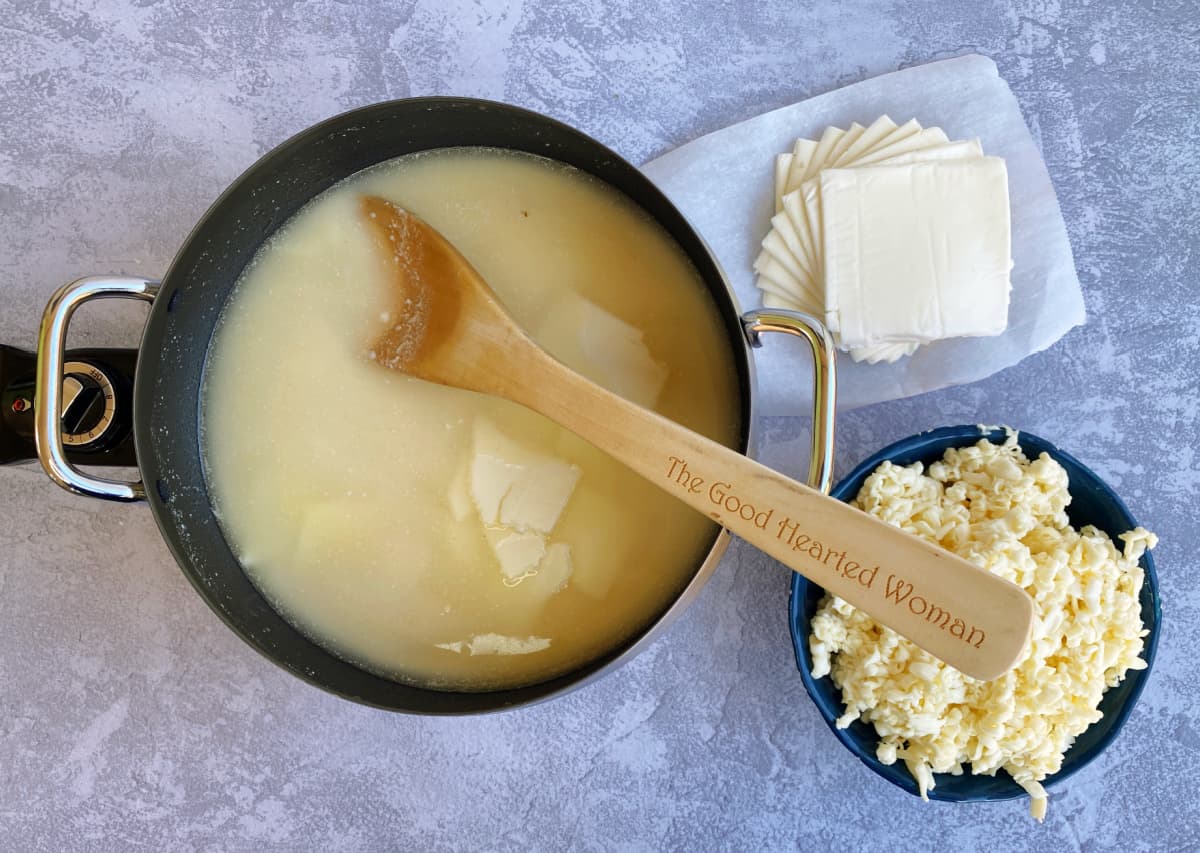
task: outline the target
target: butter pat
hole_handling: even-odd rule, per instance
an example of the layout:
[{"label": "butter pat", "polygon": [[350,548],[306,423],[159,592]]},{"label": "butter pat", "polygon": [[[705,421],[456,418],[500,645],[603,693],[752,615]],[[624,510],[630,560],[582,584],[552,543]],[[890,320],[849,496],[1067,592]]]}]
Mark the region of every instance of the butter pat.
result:
[{"label": "butter pat", "polygon": [[485,532],[485,537],[499,562],[503,581],[509,587],[521,586],[522,591],[535,600],[541,602],[563,589],[571,578],[573,567],[570,545],[562,542],[556,542],[548,545],[544,536],[534,533],[517,533],[501,528],[487,528]]},{"label": "butter pat", "polygon": [[486,633],[473,636],[466,640],[434,644],[438,648],[458,654],[479,655],[520,655],[540,652],[550,647],[551,639],[532,636],[523,638],[490,633]]},{"label": "butter pat", "polygon": [[510,584],[514,584],[535,573],[546,554],[546,544],[545,537],[537,533],[525,532],[513,532],[503,528],[488,528],[485,532],[485,536],[498,560],[504,580]]},{"label": "butter pat", "polygon": [[997,335],[1006,329],[1010,282],[1010,233],[1006,167],[1002,158],[982,158],[822,171],[818,182],[823,241],[826,321],[839,334],[843,347],[862,347],[895,342],[925,342],[952,337]]},{"label": "butter pat", "polygon": [[569,367],[622,397],[646,408],[655,408],[668,377],[668,368],[653,357],[640,330],[591,302],[573,294],[568,294],[549,307],[542,322],[534,329],[534,339],[554,357]]},{"label": "butter pat", "polygon": [[470,472],[470,494],[484,525],[506,527],[518,532],[534,532],[545,535],[551,532],[574,490],[580,475],[579,468],[559,459],[527,449],[500,431],[489,421],[482,419],[476,422],[474,433],[474,452]]},{"label": "butter pat", "polygon": [[570,545],[562,542],[555,542],[546,547],[545,553],[538,566],[535,574],[524,581],[523,587],[528,593],[536,595],[544,600],[565,588],[570,580],[573,572],[573,564]]},{"label": "butter pat", "polygon": [[463,521],[468,513],[467,505],[472,503],[483,526],[483,534],[498,564],[503,582],[508,587],[521,586],[528,601],[542,602],[565,587],[573,569],[570,546],[562,542],[549,543],[548,539],[572,495],[580,476],[580,468],[558,458],[532,450],[506,435],[489,420],[480,418],[474,425],[472,458],[450,485],[449,503],[456,520]]}]

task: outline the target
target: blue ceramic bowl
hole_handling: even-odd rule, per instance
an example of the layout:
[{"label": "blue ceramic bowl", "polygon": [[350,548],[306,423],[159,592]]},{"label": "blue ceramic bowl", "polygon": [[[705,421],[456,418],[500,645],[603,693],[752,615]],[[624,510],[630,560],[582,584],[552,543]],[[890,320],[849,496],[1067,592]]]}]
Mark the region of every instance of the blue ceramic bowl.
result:
[{"label": "blue ceramic bowl", "polygon": [[[814,680],[808,642],[810,621],[825,591],[794,573],[789,606],[790,629],[798,667],[807,690],[832,732],[856,757],[877,774],[910,793],[919,795],[918,786],[901,761],[889,766],[881,764],[874,753],[879,739],[873,726],[858,721],[839,731],[834,723],[844,710],[840,692],[828,676]],[[1099,707],[1104,717],[1080,735],[1065,755],[1061,770],[1041,783],[1048,788],[1068,778],[1099,755],[1116,736],[1134,708],[1154,661],[1161,616],[1156,574],[1149,551],[1139,561],[1146,574],[1140,597],[1142,621],[1149,630],[1142,655],[1148,668],[1130,672],[1118,686],[1107,690]],[[1018,440],[1026,455],[1035,459],[1044,450],[1067,470],[1072,501],[1066,510],[1075,528],[1092,524],[1114,538],[1138,525],[1120,498],[1094,473],[1070,455],[1041,438],[1021,432]],[[939,428],[896,442],[868,458],[836,486],[831,495],[846,502],[854,499],[868,475],[886,459],[903,466],[919,461],[928,464],[941,458],[947,448],[970,446],[985,437],[997,443],[1006,439],[1003,429],[983,434],[976,425]],[[1026,792],[1003,770],[992,776],[936,774],[931,799],[955,802],[995,801],[1025,796]]]}]

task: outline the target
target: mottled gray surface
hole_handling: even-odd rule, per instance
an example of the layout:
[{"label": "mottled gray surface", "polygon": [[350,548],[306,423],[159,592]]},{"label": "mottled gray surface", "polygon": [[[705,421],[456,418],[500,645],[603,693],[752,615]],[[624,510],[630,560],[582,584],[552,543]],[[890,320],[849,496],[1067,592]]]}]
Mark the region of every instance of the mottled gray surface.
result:
[{"label": "mottled gray surface", "polygon": [[[596,685],[540,708],[481,719],[417,720],[355,706],[292,680],[243,645],[204,607],[174,566],[145,507],[107,505],[66,495],[32,467],[0,470],[0,850],[902,849],[1195,850],[1200,828],[1193,769],[1200,752],[1200,611],[1195,575],[1200,334],[1200,143],[1200,14],[1192,2],[817,2],[607,4],[601,0],[538,3],[406,2],[385,10],[372,0],[240,3],[4,0],[0,15],[0,341],[30,346],[44,300],[58,283],[91,271],[161,272],[195,220],[227,182],[285,136],[344,108],[406,94],[455,93],[504,99],[566,119],[640,162],[702,133],[867,75],[971,50],[992,56],[1018,96],[1058,188],[1091,318],[1047,351],[980,384],[849,413],[840,423],[839,471],[887,442],[936,424],[1006,421],[1060,442],[1108,478],[1164,540],[1158,552],[1166,623],[1158,663],[1137,712],[1108,754],[1054,793],[1045,825],[1031,824],[1022,803],[970,806],[920,803],[869,774],[842,750],[818,719],[794,671],[784,618],[787,572],[747,548],[735,547],[694,608],[639,660]],[[75,343],[133,341],[141,309],[99,307],[80,321]],[[799,472],[801,424],[772,422],[768,459]]]}]

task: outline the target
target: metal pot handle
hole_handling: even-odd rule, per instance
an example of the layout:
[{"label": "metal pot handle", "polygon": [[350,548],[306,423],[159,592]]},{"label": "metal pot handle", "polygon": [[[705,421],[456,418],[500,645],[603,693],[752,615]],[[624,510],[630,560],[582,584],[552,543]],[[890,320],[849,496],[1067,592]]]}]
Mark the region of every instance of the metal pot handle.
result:
[{"label": "metal pot handle", "polygon": [[836,395],[836,363],[834,341],[825,326],[813,316],[801,312],[779,309],[760,309],[746,312],[742,317],[743,327],[750,345],[756,348],[762,346],[760,335],[765,332],[780,332],[802,337],[808,342],[811,349],[813,365],[813,404],[808,485],[828,495],[832,487],[835,430],[834,426]]},{"label": "metal pot handle", "polygon": [[79,279],[60,288],[51,298],[44,312],[38,338],[36,382],[35,439],[39,459],[48,476],[61,487],[78,494],[120,501],[132,501],[146,498],[142,481],[128,482],[90,476],[75,468],[66,458],[60,429],[66,333],[73,312],[85,302],[95,298],[114,297],[135,298],[151,302],[159,289],[159,281],[130,277],[91,276]]}]

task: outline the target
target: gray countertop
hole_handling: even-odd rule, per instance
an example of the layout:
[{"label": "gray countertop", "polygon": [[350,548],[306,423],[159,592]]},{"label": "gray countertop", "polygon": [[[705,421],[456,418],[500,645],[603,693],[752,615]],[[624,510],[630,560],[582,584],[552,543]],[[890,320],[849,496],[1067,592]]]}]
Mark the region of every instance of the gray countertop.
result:
[{"label": "gray countertop", "polygon": [[[695,605],[639,659],[600,682],[547,705],[487,718],[415,719],[356,706],[301,683],[245,647],[199,600],[172,561],[145,506],[108,504],[67,495],[33,466],[0,469],[0,850],[21,850],[930,849],[1197,850],[1200,812],[1190,779],[1200,752],[1200,600],[1196,579],[1200,401],[1200,16],[1191,0],[1168,2],[766,2],[762,3],[406,2],[383,8],[372,0],[202,4],[178,0],[0,4],[0,342],[31,347],[43,303],[58,284],[90,272],[160,273],[208,204],[242,170],[283,138],[333,113],[377,100],[436,92],[513,101],[572,123],[639,163],[703,133],[862,77],[968,51],[991,55],[1016,93],[1057,185],[1090,317],[1051,349],[978,384],[850,412],[839,421],[839,472],[887,442],[939,424],[1009,422],[1060,443],[1105,476],[1163,541],[1156,553],[1166,616],[1158,662],[1137,711],[1107,754],[1052,793],[1046,824],[1032,824],[1022,802],[970,806],[919,802],[866,771],[832,738],[806,696],[794,667],[785,618],[788,572],[751,549],[735,545]],[[109,305],[86,310],[71,343],[122,345],[136,340],[144,309]],[[766,422],[767,460],[798,474],[806,424],[782,419]]]}]

